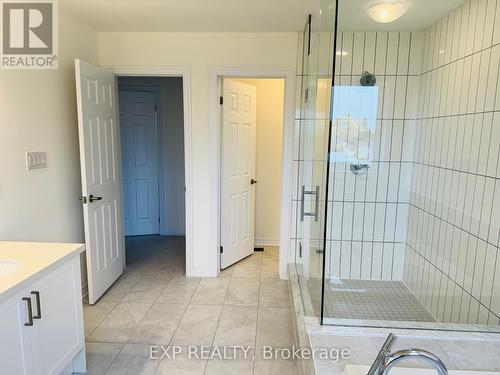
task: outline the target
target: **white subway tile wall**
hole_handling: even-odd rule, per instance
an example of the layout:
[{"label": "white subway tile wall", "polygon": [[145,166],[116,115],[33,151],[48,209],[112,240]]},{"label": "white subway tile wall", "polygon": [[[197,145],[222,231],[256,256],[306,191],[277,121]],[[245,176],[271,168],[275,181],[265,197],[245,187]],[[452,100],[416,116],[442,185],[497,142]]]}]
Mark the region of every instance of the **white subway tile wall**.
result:
[{"label": "white subway tile wall", "polygon": [[[358,86],[361,75],[366,71],[376,74],[379,95],[377,127],[369,143],[373,150],[373,162],[366,174],[354,176],[345,162],[331,165],[327,203],[325,278],[403,281],[436,319],[442,323],[500,324],[500,161],[500,0],[471,0],[423,32],[338,32],[336,59],[335,82],[336,86]],[[300,206],[301,169],[314,169],[310,165],[325,163],[321,154],[307,160],[301,148],[301,127],[327,128],[328,121],[316,112],[316,121],[312,124],[300,118],[302,36],[299,36],[299,58],[297,82],[296,141],[294,151],[293,180],[290,259],[302,264],[300,249],[302,230],[299,218]],[[320,67],[311,78],[317,78],[319,102],[329,103],[331,74],[328,67]],[[321,273],[321,257],[311,254],[308,267],[317,267],[316,277]],[[331,44],[331,34],[323,33],[320,43]],[[333,50],[329,48],[331,62]],[[330,113],[327,103],[325,113]]]},{"label": "white subway tile wall", "polygon": [[[350,163],[336,163],[331,166],[327,227],[327,277],[334,277],[373,280],[402,280],[404,265],[407,222],[409,207],[417,113],[420,82],[419,78],[424,38],[424,32],[339,32],[337,43],[337,61],[335,82],[336,86],[359,86],[361,75],[366,71],[375,74],[379,91],[376,129],[370,136],[370,146],[374,157],[366,174],[354,175],[350,170]],[[335,133],[332,138],[332,145],[336,142]]]},{"label": "white subway tile wall", "polygon": [[404,281],[437,320],[445,323],[500,324],[500,261],[499,257],[500,203],[500,73],[500,0],[471,0],[425,31],[420,96],[416,130],[415,155],[413,165],[405,262]]}]

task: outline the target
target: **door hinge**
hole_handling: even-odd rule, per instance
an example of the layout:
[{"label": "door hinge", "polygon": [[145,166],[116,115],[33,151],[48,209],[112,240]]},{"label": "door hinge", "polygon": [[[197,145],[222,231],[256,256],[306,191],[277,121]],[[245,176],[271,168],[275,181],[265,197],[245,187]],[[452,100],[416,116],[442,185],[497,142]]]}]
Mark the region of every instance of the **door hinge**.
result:
[{"label": "door hinge", "polygon": [[223,246],[220,246],[220,252],[222,255],[223,251]]},{"label": "door hinge", "polygon": [[157,113],[158,110],[158,105],[155,105],[155,108],[154,108]]},{"label": "door hinge", "polygon": [[222,104],[223,106],[223,98],[224,97],[220,96],[220,102],[219,100],[221,106]]},{"label": "door hinge", "polygon": [[159,216],[158,218],[158,222],[161,222],[161,218]]}]

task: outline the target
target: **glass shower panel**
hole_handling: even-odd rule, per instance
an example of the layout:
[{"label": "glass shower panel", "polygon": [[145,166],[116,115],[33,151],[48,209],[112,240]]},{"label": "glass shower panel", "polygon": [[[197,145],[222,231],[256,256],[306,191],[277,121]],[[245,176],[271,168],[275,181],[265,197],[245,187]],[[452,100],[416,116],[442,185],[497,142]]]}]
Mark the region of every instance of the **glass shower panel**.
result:
[{"label": "glass shower panel", "polygon": [[330,105],[330,96],[332,80],[332,48],[333,22],[325,20],[333,15],[335,1],[321,2],[321,11],[316,15],[310,16],[304,34],[301,86],[300,118],[297,122],[298,128],[298,171],[296,199],[297,199],[297,217],[296,221],[298,237],[296,245],[296,266],[299,283],[305,305],[310,305],[311,314],[320,317],[324,256],[324,240],[326,192],[326,182]]},{"label": "glass shower panel", "polygon": [[347,324],[354,321],[363,325],[372,325],[374,321],[431,322],[433,318],[403,282],[406,246],[405,235],[408,218],[412,170],[412,152],[416,127],[415,114],[408,110],[418,105],[419,82],[415,79],[419,73],[409,71],[419,59],[422,36],[416,32],[400,31],[397,26],[381,24],[359,14],[349,1],[340,0],[339,21],[350,15],[352,23],[340,22],[337,38],[335,75],[332,106],[332,135],[330,155],[330,179],[328,234],[328,272],[325,276],[324,321],[328,323]]},{"label": "glass shower panel", "polygon": [[414,1],[394,14],[395,20],[387,23],[380,11],[349,0],[340,0],[335,52],[336,62],[331,108],[332,135],[329,149],[324,288],[322,321],[327,324],[445,330],[500,331],[500,214],[500,179],[500,108],[493,98],[500,98],[500,33],[494,25],[500,14],[500,8],[488,0],[454,0],[424,5]]}]

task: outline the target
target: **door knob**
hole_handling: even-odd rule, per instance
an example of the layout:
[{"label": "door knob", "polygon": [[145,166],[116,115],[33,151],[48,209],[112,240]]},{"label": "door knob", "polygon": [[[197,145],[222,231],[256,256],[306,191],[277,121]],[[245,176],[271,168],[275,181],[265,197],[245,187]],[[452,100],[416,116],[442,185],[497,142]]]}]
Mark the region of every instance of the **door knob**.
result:
[{"label": "door knob", "polygon": [[253,185],[256,184],[258,181],[252,178],[250,182],[252,186]]},{"label": "door knob", "polygon": [[91,204],[93,201],[97,201],[102,200],[102,197],[94,196],[91,194],[88,199]]}]

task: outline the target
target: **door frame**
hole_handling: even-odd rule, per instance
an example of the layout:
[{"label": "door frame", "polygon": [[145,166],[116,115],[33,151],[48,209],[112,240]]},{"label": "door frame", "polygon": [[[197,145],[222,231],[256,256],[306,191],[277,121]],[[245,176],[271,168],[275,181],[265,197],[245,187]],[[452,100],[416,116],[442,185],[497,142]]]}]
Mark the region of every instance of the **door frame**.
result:
[{"label": "door frame", "polygon": [[291,67],[229,67],[219,66],[209,68],[209,101],[211,166],[210,199],[210,212],[214,213],[215,220],[211,221],[210,231],[211,235],[209,247],[210,251],[210,268],[215,276],[220,273],[220,221],[221,217],[220,206],[220,194],[221,186],[220,181],[221,173],[220,169],[221,157],[221,122],[219,98],[221,94],[219,82],[221,78],[274,78],[285,79],[284,100],[283,135],[282,148],[282,175],[280,221],[279,274],[281,279],[288,279],[287,269],[289,253],[290,231],[291,197],[291,186],[293,161],[294,91],[295,69]]},{"label": "door frame", "polygon": [[193,221],[194,215],[192,183],[193,179],[192,175],[193,171],[192,162],[192,134],[191,111],[191,68],[188,66],[104,66],[103,68],[111,70],[116,76],[127,77],[181,77],[183,80],[183,112],[184,132],[185,184],[185,227],[186,249],[186,275],[189,276],[194,273],[193,264],[194,251],[193,246]]}]

